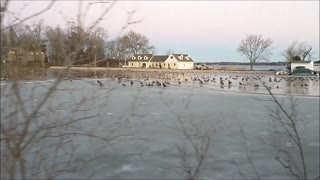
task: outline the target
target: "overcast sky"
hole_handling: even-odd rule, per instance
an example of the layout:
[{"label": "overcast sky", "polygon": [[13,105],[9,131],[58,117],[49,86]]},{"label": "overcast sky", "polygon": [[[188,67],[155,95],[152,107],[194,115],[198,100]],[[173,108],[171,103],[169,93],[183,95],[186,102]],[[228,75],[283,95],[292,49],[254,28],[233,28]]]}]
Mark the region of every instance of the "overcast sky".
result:
[{"label": "overcast sky", "polygon": [[[169,48],[176,53],[185,53],[189,54],[197,61],[235,61],[244,62],[245,58],[236,52],[240,41],[247,34],[253,33],[262,35],[270,38],[274,41],[273,48],[273,54],[270,61],[284,61],[280,54],[293,40],[306,41],[313,47],[314,59],[319,61],[319,1],[206,1],[119,1],[99,25],[108,30],[109,34],[114,37],[120,33],[120,29],[126,22],[128,11],[135,10],[134,20],[143,19],[142,23],[131,26],[127,29],[139,32],[147,36],[152,44],[156,47],[158,54],[165,54]],[[66,19],[76,19],[78,3],[76,0],[71,1],[57,1],[52,8],[40,16],[27,22],[28,24],[40,19],[44,19],[45,24],[54,26],[59,25],[64,26],[66,23]],[[15,12],[20,18],[25,17],[32,13],[40,10],[48,4],[50,0],[40,1],[20,1],[14,0],[9,6],[9,10]],[[88,24],[100,14],[104,10],[103,4],[97,4],[92,6],[86,17],[85,23]]]}]

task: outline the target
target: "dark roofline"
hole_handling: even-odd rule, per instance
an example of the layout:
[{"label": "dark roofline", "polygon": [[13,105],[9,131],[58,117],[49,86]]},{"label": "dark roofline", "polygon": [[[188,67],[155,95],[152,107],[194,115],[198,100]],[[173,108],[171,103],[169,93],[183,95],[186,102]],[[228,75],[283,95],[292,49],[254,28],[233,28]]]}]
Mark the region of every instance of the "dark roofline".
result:
[{"label": "dark roofline", "polygon": [[150,61],[151,62],[165,62],[169,57],[169,55],[155,55],[157,56],[153,56]]},{"label": "dark roofline", "polygon": [[180,62],[194,62],[192,58],[191,57],[187,57],[190,59],[188,61],[184,55],[182,60],[179,58],[181,54],[173,54],[174,57]]},{"label": "dark roofline", "polygon": [[290,63],[311,63],[313,61],[293,61]]}]

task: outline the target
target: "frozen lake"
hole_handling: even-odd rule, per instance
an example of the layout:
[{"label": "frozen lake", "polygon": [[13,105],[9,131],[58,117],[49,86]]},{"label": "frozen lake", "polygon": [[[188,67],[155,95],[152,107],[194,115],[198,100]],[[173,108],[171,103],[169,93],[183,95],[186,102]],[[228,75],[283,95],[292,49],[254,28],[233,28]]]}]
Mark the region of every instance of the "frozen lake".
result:
[{"label": "frozen lake", "polygon": [[[71,81],[67,80],[62,82],[50,100],[50,106],[55,107],[51,112],[55,118],[62,118],[69,117],[73,107],[82,100],[85,100],[81,107],[81,111],[75,112],[76,116],[97,116],[81,124],[87,129],[94,128],[101,136],[108,131],[108,126],[113,123],[124,123],[123,131],[130,132],[133,138],[132,140],[114,144],[106,148],[102,146],[101,141],[88,141],[82,137],[74,140],[80,144],[74,154],[79,157],[84,157],[90,154],[99,153],[107,153],[115,157],[121,157],[121,160],[117,158],[101,158],[91,164],[84,172],[94,174],[94,179],[179,179],[183,178],[178,172],[179,160],[176,156],[177,152],[176,145],[186,142],[182,134],[171,128],[177,126],[180,119],[186,123],[195,123],[206,129],[210,130],[212,139],[200,177],[204,179],[241,179],[234,165],[229,162],[234,159],[249,179],[255,179],[254,173],[247,160],[245,142],[261,179],[289,179],[294,178],[274,159],[279,153],[267,143],[276,141],[289,151],[297,152],[288,139],[279,139],[277,134],[272,133],[272,121],[270,115],[271,108],[275,107],[273,103],[269,101],[270,97],[262,87],[256,88],[252,86],[242,87],[238,85],[239,80],[234,80],[232,86],[220,87],[219,80],[200,86],[198,82],[183,82],[180,86],[177,81],[172,81],[168,87],[141,87],[138,81],[134,81],[134,85],[130,86],[129,80],[124,82],[127,86],[122,86],[122,83],[106,79],[98,79],[105,85],[101,87],[97,84],[95,79],[81,79]],[[295,86],[285,80],[273,85],[272,90],[281,101],[293,96],[297,101],[297,114],[305,123],[302,139],[305,152],[308,171],[311,178],[319,176],[319,81],[309,80],[302,81],[309,86],[301,87],[298,79]],[[53,81],[25,81],[21,83],[25,100],[29,98],[31,94],[41,97],[41,93],[46,91]],[[1,105],[10,104],[8,98],[10,94],[10,82],[1,81]],[[10,109],[2,109],[1,117],[3,118],[6,111]],[[242,137],[241,128],[247,138]],[[262,77],[267,81],[269,77]],[[225,78],[229,76],[216,76]],[[78,179],[78,176],[70,176]]]}]

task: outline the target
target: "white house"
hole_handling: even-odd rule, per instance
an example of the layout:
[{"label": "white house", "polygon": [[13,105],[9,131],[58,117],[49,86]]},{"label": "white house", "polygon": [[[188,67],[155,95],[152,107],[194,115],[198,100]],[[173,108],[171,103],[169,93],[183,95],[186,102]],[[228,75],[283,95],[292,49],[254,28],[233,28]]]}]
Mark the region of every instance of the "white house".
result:
[{"label": "white house", "polygon": [[314,70],[314,62],[312,61],[292,61],[291,64],[291,72],[297,68],[295,67],[303,67],[307,69]]},{"label": "white house", "polygon": [[315,61],[314,64],[314,71],[319,72],[320,72],[320,59],[319,61]]},{"label": "white house", "polygon": [[137,68],[144,68],[165,69],[193,69],[194,67],[194,62],[191,57],[187,54],[177,54],[163,55],[143,54],[137,54],[133,56],[128,60],[128,67]]}]

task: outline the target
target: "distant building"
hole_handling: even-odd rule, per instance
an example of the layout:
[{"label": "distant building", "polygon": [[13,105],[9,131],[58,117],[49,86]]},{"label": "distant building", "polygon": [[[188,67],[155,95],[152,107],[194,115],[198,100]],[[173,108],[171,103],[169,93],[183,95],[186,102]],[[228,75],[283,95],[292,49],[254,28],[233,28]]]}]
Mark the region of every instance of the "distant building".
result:
[{"label": "distant building", "polygon": [[164,55],[144,54],[137,54],[133,56],[128,60],[128,67],[135,68],[143,68],[164,69],[193,69],[194,67],[194,62],[191,57],[187,54],[174,54]]},{"label": "distant building", "polygon": [[292,61],[291,64],[291,72],[292,72],[298,67],[303,67],[307,69],[309,69],[313,71],[314,69],[314,62],[312,61]]},{"label": "distant building", "polygon": [[27,62],[39,62],[44,63],[45,59],[45,55],[43,52],[39,51],[25,51],[24,49],[20,48],[11,48],[8,52],[7,58],[6,61],[11,62],[22,62],[20,63]]},{"label": "distant building", "polygon": [[320,70],[320,59],[319,61],[315,61],[314,64],[314,71],[318,72],[319,74]]}]

